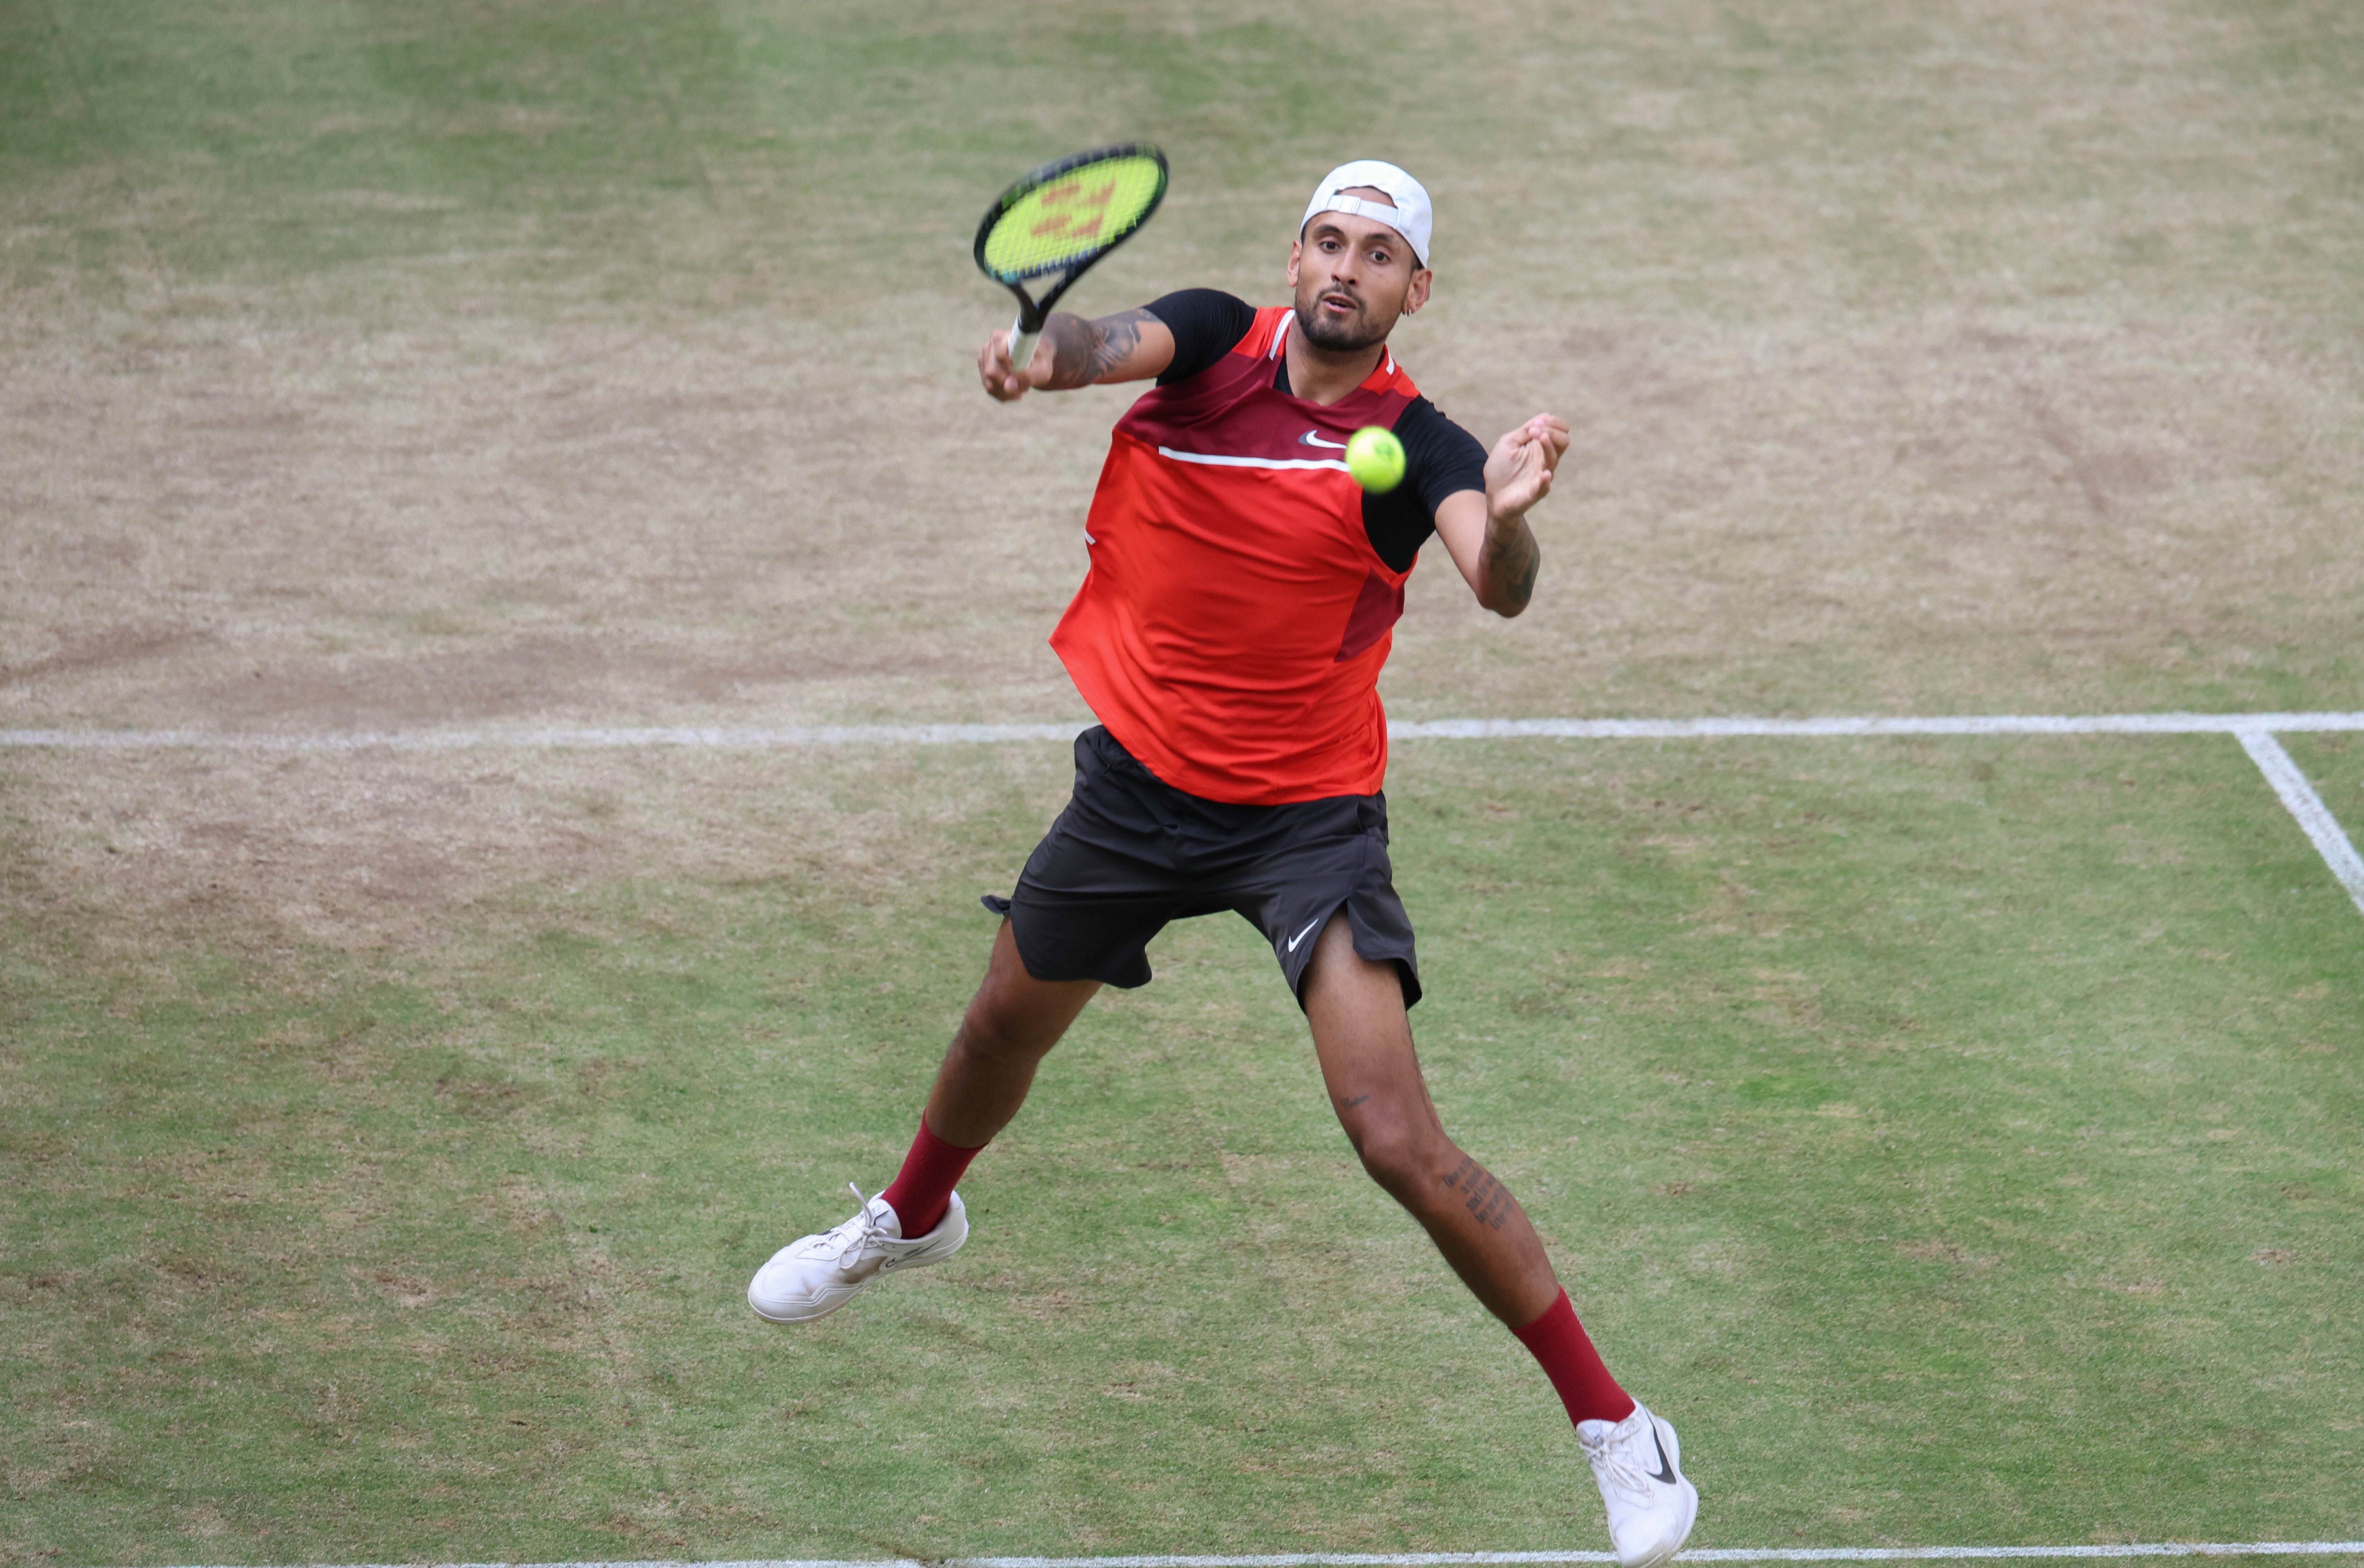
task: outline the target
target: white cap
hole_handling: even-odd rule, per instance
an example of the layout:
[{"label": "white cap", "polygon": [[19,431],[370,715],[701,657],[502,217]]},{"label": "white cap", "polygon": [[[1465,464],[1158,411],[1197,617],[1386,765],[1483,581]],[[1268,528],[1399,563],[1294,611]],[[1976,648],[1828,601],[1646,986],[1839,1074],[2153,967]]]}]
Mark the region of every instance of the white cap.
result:
[{"label": "white cap", "polygon": [[[1300,223],[1300,236],[1315,216],[1327,210],[1347,213],[1394,228],[1411,246],[1421,267],[1428,266],[1433,222],[1432,204],[1424,186],[1399,167],[1385,161],[1366,160],[1345,163],[1332,171],[1317,187]],[[1393,206],[1337,194],[1358,186],[1377,189],[1391,199]]]}]

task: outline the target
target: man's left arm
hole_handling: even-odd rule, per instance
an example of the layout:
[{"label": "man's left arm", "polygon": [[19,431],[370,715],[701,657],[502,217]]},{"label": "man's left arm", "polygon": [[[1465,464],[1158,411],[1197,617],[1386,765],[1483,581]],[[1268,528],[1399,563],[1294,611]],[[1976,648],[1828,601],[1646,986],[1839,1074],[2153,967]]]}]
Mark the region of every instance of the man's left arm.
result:
[{"label": "man's left arm", "polygon": [[1524,518],[1528,510],[1548,494],[1554,474],[1569,443],[1568,425],[1553,416],[1541,414],[1502,437],[1485,462],[1485,491],[1459,490],[1437,504],[1433,526],[1481,606],[1505,617],[1518,616],[1530,603],[1540,564],[1540,550]]}]

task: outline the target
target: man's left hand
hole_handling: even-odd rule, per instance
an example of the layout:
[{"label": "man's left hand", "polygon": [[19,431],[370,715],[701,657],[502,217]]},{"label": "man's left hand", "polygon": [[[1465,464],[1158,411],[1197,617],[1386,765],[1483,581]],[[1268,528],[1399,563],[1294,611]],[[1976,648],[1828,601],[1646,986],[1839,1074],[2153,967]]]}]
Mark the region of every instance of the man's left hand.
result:
[{"label": "man's left hand", "polygon": [[1550,414],[1539,414],[1502,437],[1489,456],[1484,472],[1489,508],[1494,517],[1507,520],[1519,517],[1549,493],[1552,479],[1571,440],[1567,422]]}]

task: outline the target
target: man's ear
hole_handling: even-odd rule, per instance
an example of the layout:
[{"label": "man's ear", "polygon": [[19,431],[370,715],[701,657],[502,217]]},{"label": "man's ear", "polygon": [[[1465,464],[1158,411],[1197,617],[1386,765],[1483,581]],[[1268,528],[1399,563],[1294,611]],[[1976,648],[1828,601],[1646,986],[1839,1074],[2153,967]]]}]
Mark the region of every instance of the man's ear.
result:
[{"label": "man's ear", "polygon": [[1414,271],[1406,296],[1402,314],[1413,315],[1426,304],[1430,296],[1433,281],[1433,272],[1425,267]]},{"label": "man's ear", "polygon": [[1302,247],[1301,241],[1293,241],[1288,264],[1286,280],[1288,287],[1293,291],[1298,284]]}]

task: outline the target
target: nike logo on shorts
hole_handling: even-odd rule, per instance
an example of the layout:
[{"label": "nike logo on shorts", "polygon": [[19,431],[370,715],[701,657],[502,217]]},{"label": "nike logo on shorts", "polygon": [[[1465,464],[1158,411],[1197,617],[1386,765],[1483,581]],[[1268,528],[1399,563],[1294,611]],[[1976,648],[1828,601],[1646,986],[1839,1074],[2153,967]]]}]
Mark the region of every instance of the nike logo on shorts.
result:
[{"label": "nike logo on shorts", "polygon": [[1322,923],[1322,917],[1318,917],[1287,942],[1287,951],[1293,953],[1304,939]]},{"label": "nike logo on shorts", "polygon": [[1309,430],[1299,437],[1300,444],[1310,446],[1344,450],[1348,443],[1342,441],[1333,441],[1323,439],[1316,431]]}]

